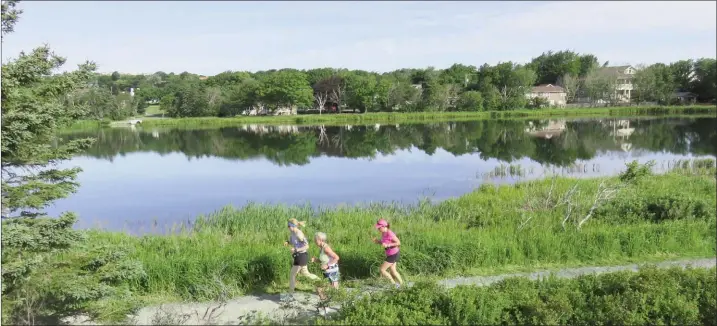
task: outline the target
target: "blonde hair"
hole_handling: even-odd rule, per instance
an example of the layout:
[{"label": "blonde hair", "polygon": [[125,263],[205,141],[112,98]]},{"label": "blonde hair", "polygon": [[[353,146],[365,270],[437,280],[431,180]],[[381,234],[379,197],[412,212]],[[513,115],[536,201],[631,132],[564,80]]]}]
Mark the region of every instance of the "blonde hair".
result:
[{"label": "blonde hair", "polygon": [[316,232],[315,235],[315,239],[318,239],[322,241],[322,242],[326,242],[327,241],[327,237],[326,233],[322,232]]},{"label": "blonde hair", "polygon": [[288,220],[288,222],[293,224],[297,226],[298,227],[303,227],[307,224],[306,223],[305,221],[298,221],[297,219],[293,218],[292,218]]}]

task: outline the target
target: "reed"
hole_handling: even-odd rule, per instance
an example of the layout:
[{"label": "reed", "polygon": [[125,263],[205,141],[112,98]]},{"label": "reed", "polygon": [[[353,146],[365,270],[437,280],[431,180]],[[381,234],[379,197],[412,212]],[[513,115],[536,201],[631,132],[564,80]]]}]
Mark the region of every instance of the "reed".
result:
[{"label": "reed", "polygon": [[[135,288],[146,294],[159,294],[197,300],[212,299],[229,287],[234,295],[254,290],[282,289],[287,284],[291,255],[282,244],[288,236],[286,220],[292,217],[309,222],[304,231],[310,237],[317,231],[326,232],[340,259],[343,280],[375,278],[383,258],[382,249],[370,241],[379,234],[372,226],[378,218],[387,218],[402,242],[400,269],[409,277],[439,277],[493,273],[559,266],[601,265],[692,257],[713,257],[716,249],[714,168],[711,175],[675,172],[655,176],[649,175],[633,182],[620,181],[620,177],[587,179],[554,178],[501,186],[484,186],[461,197],[436,203],[425,200],[413,206],[387,203],[358,206],[324,207],[251,204],[240,208],[227,207],[209,215],[199,217],[191,228],[181,228],[169,235],[149,235],[137,237],[118,232],[88,231],[92,243],[130,247],[132,257],[142,262],[148,278]],[[594,200],[609,189],[618,189],[610,199],[598,203]],[[311,246],[310,252],[316,256],[317,247]],[[309,266],[314,273],[319,273],[317,266]]]}]

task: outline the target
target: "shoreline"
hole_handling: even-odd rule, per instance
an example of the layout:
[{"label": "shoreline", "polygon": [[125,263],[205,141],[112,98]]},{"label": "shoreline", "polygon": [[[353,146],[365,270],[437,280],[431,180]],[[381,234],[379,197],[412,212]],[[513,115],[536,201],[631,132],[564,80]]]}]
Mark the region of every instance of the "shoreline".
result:
[{"label": "shoreline", "polygon": [[[139,126],[148,127],[188,127],[197,126],[212,127],[233,126],[245,124],[282,125],[332,125],[382,123],[422,123],[500,119],[562,118],[601,117],[717,117],[717,106],[709,105],[698,105],[694,106],[664,106],[588,108],[550,109],[472,112],[443,112],[387,113],[383,112],[371,113],[307,114],[290,116],[234,117],[159,118],[151,117],[138,117],[142,122]],[[129,127],[127,123],[130,119],[120,121],[105,121],[81,120],[63,129],[68,131],[82,129],[104,127]]]},{"label": "shoreline", "polygon": [[[496,275],[596,266],[609,266],[713,257],[715,250],[715,191],[714,166],[698,171],[678,169],[666,174],[654,175],[643,170],[644,166],[632,162],[621,176],[628,178],[610,177],[580,179],[561,177],[524,182],[516,185],[482,186],[470,193],[435,204],[423,204],[412,207],[336,207],[315,212],[309,207],[255,205],[234,209],[228,208],[197,219],[192,230],[170,235],[146,235],[138,237],[120,232],[93,230],[77,231],[83,245],[51,257],[64,269],[85,270],[89,253],[100,253],[103,258],[98,276],[120,269],[124,278],[112,283],[124,290],[87,304],[85,312],[101,320],[118,322],[136,309],[171,302],[199,303],[226,300],[260,294],[282,293],[287,290],[290,255],[282,244],[287,238],[286,221],[289,217],[308,222],[303,231],[309,237],[319,231],[329,234],[329,242],[339,255],[343,287],[375,285],[382,281],[376,277],[384,254],[370,239],[378,234],[373,225],[378,217],[387,218],[402,242],[400,271],[407,281],[431,281],[451,279],[457,283],[476,282],[471,276],[480,276],[487,280]],[[613,187],[623,182],[625,189],[600,207],[583,227],[579,225],[602,186]],[[566,206],[559,203],[567,197],[574,205],[574,217],[565,223]],[[300,277],[297,291],[313,292],[313,283]],[[307,266],[313,274],[321,273],[315,263]],[[73,220],[66,218],[59,223],[71,228]],[[313,244],[309,249],[310,255],[316,255],[317,248]],[[100,278],[98,287],[106,284]],[[571,197],[574,189],[579,195]]]}]

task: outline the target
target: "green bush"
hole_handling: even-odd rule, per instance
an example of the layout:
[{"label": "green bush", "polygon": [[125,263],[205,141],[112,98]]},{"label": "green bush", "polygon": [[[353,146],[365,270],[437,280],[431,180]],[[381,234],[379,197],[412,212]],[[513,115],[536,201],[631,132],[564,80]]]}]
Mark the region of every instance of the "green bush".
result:
[{"label": "green bush", "polygon": [[[687,220],[700,220],[707,221],[714,220],[717,213],[715,194],[717,190],[714,180],[710,178],[694,178],[673,174],[643,180],[637,185],[632,185],[623,190],[622,194],[596,210],[596,218],[610,223],[625,224],[638,223],[642,221],[657,223],[668,221]],[[660,182],[669,178],[669,183]]]},{"label": "green bush", "polygon": [[315,323],[329,325],[404,325],[408,324],[455,325],[509,325],[528,324],[551,325],[603,324],[614,325],[649,325],[660,324],[683,325],[715,325],[717,320],[715,269],[678,269],[659,270],[653,267],[643,269],[639,272],[620,272],[607,274],[582,276],[575,279],[548,278],[540,281],[533,281],[523,278],[506,279],[489,287],[462,286],[449,290],[435,284],[422,283],[410,288],[354,299],[344,304],[336,316],[329,320],[319,319]]},{"label": "green bush", "polygon": [[[137,307],[138,303],[132,294],[132,290],[146,287],[147,278],[141,263],[130,258],[132,255],[131,248],[119,245],[93,245],[84,241],[88,238],[81,232],[71,229],[77,218],[71,214],[67,214],[57,218],[16,218],[3,221],[2,252],[2,324],[29,324],[42,323],[57,324],[62,318],[81,314],[118,320],[124,318],[127,311]],[[103,306],[120,303],[125,307],[122,311],[107,313]]]}]

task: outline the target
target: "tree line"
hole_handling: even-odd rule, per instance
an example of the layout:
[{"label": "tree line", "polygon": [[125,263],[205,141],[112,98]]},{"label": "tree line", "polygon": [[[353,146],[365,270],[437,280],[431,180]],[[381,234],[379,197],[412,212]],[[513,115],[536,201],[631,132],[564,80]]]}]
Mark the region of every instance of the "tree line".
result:
[{"label": "tree line", "polygon": [[[614,89],[618,81],[613,69],[607,69],[609,62],[599,64],[597,56],[569,51],[548,51],[524,64],[509,62],[477,67],[457,63],[446,69],[402,69],[384,73],[332,68],[321,68],[305,70],[285,69],[253,72],[241,71],[227,71],[210,77],[184,72],[179,74],[160,72],[146,75],[112,74],[97,74],[89,85],[76,93],[72,100],[88,105],[93,109],[87,117],[99,119],[120,119],[142,113],[150,104],[158,104],[168,117],[236,116],[247,110],[274,112],[280,110],[313,109],[319,114],[329,112],[404,112],[447,111],[497,111],[541,107],[546,105],[542,99],[529,100],[525,95],[534,85],[545,84],[559,85],[565,89],[568,104],[587,97],[589,103],[618,104]],[[633,81],[632,101],[673,104],[675,92],[693,92],[699,102],[711,102],[716,98],[717,65],[715,59],[704,58],[695,60],[682,60],[668,64],[658,63],[648,66],[638,66]],[[130,90],[134,90],[135,96],[129,96]]]}]

